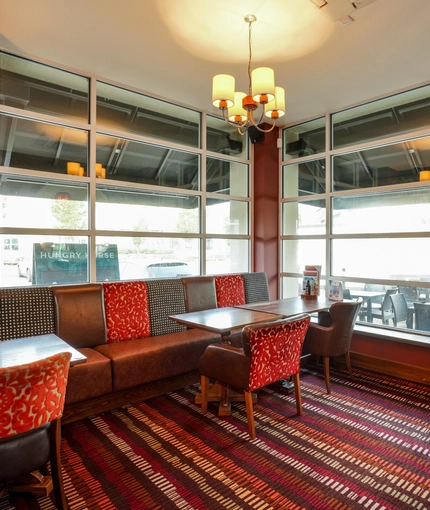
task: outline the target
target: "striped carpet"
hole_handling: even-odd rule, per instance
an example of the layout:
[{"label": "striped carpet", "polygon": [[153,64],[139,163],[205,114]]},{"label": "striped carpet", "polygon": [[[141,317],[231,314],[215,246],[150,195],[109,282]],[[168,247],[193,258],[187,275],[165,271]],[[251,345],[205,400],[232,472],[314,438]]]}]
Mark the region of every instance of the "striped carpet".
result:
[{"label": "striped carpet", "polygon": [[[63,427],[62,459],[66,493],[71,509],[246,509],[430,509],[430,387],[355,369],[353,382],[341,368],[332,370],[332,394],[327,396],[321,371],[302,370],[301,381],[304,412],[302,417],[295,416],[294,398],[271,387],[260,390],[255,408],[257,439],[248,441],[245,406],[237,402],[230,417],[218,418],[214,404],[210,404],[208,414],[203,418],[199,406],[194,405],[194,397],[199,388],[195,386]],[[0,499],[0,509],[54,509],[49,498],[24,497],[10,494]]]}]

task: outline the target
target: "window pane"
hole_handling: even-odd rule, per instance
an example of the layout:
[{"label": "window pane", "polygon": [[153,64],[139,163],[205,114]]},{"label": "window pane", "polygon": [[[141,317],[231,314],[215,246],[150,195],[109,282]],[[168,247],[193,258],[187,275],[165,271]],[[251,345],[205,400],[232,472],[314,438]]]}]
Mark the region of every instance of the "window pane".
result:
[{"label": "window pane", "polygon": [[[6,260],[3,252],[3,262],[1,266],[1,286],[51,285],[55,284],[88,282],[88,238],[79,236],[16,235],[17,249],[12,257]],[[97,269],[100,263],[97,259]],[[111,263],[115,264],[115,258]],[[108,251],[107,247],[102,248]]]},{"label": "window pane", "polygon": [[74,183],[70,181],[64,181],[46,180],[14,175],[2,174],[0,184],[0,195],[2,202],[2,214],[0,218],[0,226],[5,227],[27,228],[88,229],[88,193],[86,184]]},{"label": "window pane", "polygon": [[224,120],[208,115],[206,117],[207,150],[210,151],[240,158],[247,158],[248,146],[248,136],[240,135],[236,127],[229,126]]},{"label": "window pane", "polygon": [[60,70],[25,59],[6,54],[0,52],[0,104],[22,109],[60,116],[66,116],[73,119],[88,122],[88,112],[89,80],[81,76]]},{"label": "window pane", "polygon": [[321,234],[325,234],[326,228],[326,215],[325,200],[311,200],[313,201],[285,203],[282,204],[282,221],[283,235],[298,235]]},{"label": "window pane", "polygon": [[231,200],[223,200],[208,198],[207,200],[206,217],[206,232],[212,234],[248,234],[248,202],[242,202]]},{"label": "window pane", "polygon": [[230,195],[242,196],[246,197],[249,195],[248,186],[248,165],[240,163],[212,158],[207,158],[207,166],[206,173],[207,179],[206,188],[207,192],[220,193]]},{"label": "window pane", "polygon": [[139,191],[123,188],[113,188],[98,186],[96,194],[96,229],[101,230],[124,230],[140,232],[159,232],[196,233],[200,231],[199,225],[200,211],[200,198],[195,196],[179,195],[164,193],[157,193],[146,191]]},{"label": "window pane", "polygon": [[333,148],[339,148],[354,144],[363,143],[391,136],[405,134],[430,125],[430,85],[400,94],[337,113],[332,116],[333,128]]},{"label": "window pane", "polygon": [[208,239],[206,243],[206,274],[215,274],[249,272],[249,240],[225,239],[213,238],[215,239]]},{"label": "window pane", "polygon": [[169,103],[121,88],[98,82],[97,87],[97,122],[109,127],[152,137],[194,147],[200,147],[200,113],[192,110]]},{"label": "window pane", "polygon": [[283,198],[288,198],[298,196],[305,196],[323,193],[325,192],[325,181],[326,177],[325,166],[325,159],[320,159],[313,161],[282,166],[282,187]]},{"label": "window pane", "polygon": [[87,131],[68,128],[61,126],[16,118],[0,114],[0,165],[7,167],[21,168],[61,174],[68,174],[67,162],[78,162],[82,167],[82,175],[87,171],[88,151],[88,135]]},{"label": "window pane", "polygon": [[114,180],[186,189],[199,189],[200,160],[198,155],[186,152],[144,143],[134,142],[129,140],[100,135],[97,135],[97,162],[106,169],[105,178],[109,180]]},{"label": "window pane", "polygon": [[407,232],[428,232],[430,228],[430,189],[421,189],[417,189],[397,191],[398,192],[368,194],[359,196],[333,197],[333,223],[332,230],[334,234],[353,233],[384,233]]},{"label": "window pane", "polygon": [[160,237],[105,237],[97,237],[97,245],[107,245],[117,247],[119,264],[119,280],[129,280],[147,278],[179,277],[200,274],[199,247],[200,241],[196,239]]},{"label": "window pane", "polygon": [[393,238],[373,238],[371,239],[337,239],[332,241],[333,274],[345,277],[394,280],[418,280],[423,277],[430,277],[429,252],[430,254],[430,238],[409,238],[405,239]]},{"label": "window pane", "polygon": [[420,181],[420,171],[426,168],[430,168],[430,138],[421,138],[402,143],[388,145],[333,157],[333,187],[335,191],[401,184]]},{"label": "window pane", "polygon": [[[292,277],[281,277],[281,299],[284,299],[292,297],[296,297],[301,295],[302,285],[302,278]],[[323,293],[320,294],[323,295]]]},{"label": "window pane", "polygon": [[326,274],[325,253],[325,239],[296,239],[294,240],[282,240],[282,272],[287,273],[302,273],[305,265],[321,265],[321,274]]},{"label": "window pane", "polygon": [[325,117],[297,125],[283,130],[283,144],[284,148],[283,157],[284,161],[298,157],[309,156],[313,154],[317,154],[325,151]]}]

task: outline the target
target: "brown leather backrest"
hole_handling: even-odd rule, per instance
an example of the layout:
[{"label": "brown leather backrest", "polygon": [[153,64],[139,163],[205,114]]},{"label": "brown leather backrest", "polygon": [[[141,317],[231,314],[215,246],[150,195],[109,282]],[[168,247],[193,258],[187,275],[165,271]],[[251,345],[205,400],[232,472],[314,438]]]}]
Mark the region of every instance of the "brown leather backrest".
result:
[{"label": "brown leather backrest", "polygon": [[107,339],[107,332],[104,307],[103,288],[101,284],[93,283],[73,285],[52,286],[52,291],[54,299],[54,310],[55,332],[58,336],[75,348],[92,347],[106,343]]},{"label": "brown leather backrest", "polygon": [[210,309],[217,308],[217,301],[216,296],[215,281],[213,276],[195,276],[193,277],[184,277],[182,280],[184,286],[185,302],[186,311],[191,312]]}]

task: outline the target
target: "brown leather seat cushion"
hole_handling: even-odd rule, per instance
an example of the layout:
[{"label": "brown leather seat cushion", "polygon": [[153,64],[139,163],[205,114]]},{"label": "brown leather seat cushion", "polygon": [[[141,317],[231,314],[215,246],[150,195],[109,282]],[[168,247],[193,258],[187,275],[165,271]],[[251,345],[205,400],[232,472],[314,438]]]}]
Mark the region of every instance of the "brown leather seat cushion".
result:
[{"label": "brown leather seat cushion", "polygon": [[215,342],[220,342],[220,335],[196,329],[189,329],[181,332],[114,343],[97,346],[95,350],[112,360],[113,390],[119,391],[150,382],[157,381],[177,375],[193,371],[198,369],[199,360],[208,345]]},{"label": "brown leather seat cushion", "polygon": [[111,360],[95,350],[91,348],[80,348],[79,351],[87,357],[86,363],[75,365],[70,368],[65,401],[66,405],[76,403],[107,394],[112,392],[112,383]]}]

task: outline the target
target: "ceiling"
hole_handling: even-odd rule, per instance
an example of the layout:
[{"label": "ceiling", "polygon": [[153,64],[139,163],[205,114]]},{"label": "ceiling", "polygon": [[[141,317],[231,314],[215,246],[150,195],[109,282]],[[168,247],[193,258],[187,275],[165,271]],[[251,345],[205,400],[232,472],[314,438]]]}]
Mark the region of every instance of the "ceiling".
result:
[{"label": "ceiling", "polygon": [[[121,0],[74,0],[70,2],[54,0],[1,0],[0,33],[0,47],[96,75],[101,78],[140,89],[151,94],[213,113],[217,112],[211,101],[211,77],[219,72],[235,75],[237,88],[247,89],[248,27],[243,18],[251,12],[258,17],[253,27],[253,67],[268,65],[274,68],[277,84],[285,88],[287,97],[287,113],[282,119],[284,124],[309,118],[426,82],[430,79],[430,0],[375,0],[352,13],[353,22],[346,26],[327,17],[308,0]],[[327,0],[331,3],[345,0]]]}]

